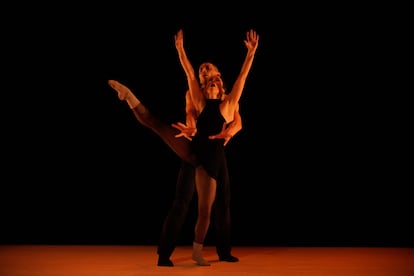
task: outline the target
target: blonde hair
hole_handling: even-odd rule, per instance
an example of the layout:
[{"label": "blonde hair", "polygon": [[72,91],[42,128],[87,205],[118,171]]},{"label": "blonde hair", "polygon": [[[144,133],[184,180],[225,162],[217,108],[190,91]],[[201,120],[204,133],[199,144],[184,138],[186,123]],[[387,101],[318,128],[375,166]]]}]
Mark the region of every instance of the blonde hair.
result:
[{"label": "blonde hair", "polygon": [[[214,76],[219,76],[222,84],[221,87],[218,98],[222,100],[225,98],[226,94],[226,88],[224,83],[222,79],[221,78],[221,73],[218,68],[217,66],[210,62],[202,62],[204,63],[200,64],[198,72],[200,77],[200,72],[202,68],[208,66],[212,68],[213,70],[217,72],[218,73]],[[201,88],[204,88],[207,80],[205,78],[203,83],[201,83],[201,78],[199,78],[200,80]]]},{"label": "blonde hair", "polygon": [[[213,63],[209,62],[206,62],[202,63],[199,67],[198,71],[199,75],[199,78],[201,86],[202,88],[205,84],[206,83],[201,83],[200,72],[203,67],[210,67],[214,69],[212,70],[215,70],[220,77],[221,75],[221,74],[218,68]],[[204,78],[204,82],[206,81]]]},{"label": "blonde hair", "polygon": [[199,71],[200,71],[202,67],[210,65],[208,66],[211,66],[215,71],[219,72],[218,68],[213,63],[209,62],[203,62],[199,67]]}]

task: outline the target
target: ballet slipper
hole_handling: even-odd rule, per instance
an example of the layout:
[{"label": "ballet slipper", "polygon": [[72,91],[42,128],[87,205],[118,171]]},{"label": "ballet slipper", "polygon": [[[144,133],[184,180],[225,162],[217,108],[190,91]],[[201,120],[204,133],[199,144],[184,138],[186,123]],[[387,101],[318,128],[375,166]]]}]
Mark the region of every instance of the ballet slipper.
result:
[{"label": "ballet slipper", "polygon": [[193,242],[193,249],[192,258],[198,265],[203,266],[210,266],[210,263],[203,258],[201,253],[203,246],[204,245],[199,243]]},{"label": "ballet slipper", "polygon": [[117,81],[113,80],[109,80],[108,83],[118,94],[118,98],[123,101],[124,100],[126,100],[130,94],[131,93],[132,93],[129,88],[122,84]]}]

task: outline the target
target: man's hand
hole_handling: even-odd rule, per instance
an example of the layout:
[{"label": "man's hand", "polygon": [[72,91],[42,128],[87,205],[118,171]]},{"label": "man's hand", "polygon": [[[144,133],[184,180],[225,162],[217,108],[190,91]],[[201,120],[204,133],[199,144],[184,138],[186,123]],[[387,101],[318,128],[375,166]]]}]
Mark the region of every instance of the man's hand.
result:
[{"label": "man's hand", "polygon": [[209,136],[209,139],[224,139],[224,146],[228,145],[227,144],[233,136],[231,135],[229,131],[226,127],[227,124],[225,123],[224,122],[221,132],[215,135],[213,135]]},{"label": "man's hand", "polygon": [[177,129],[180,130],[181,133],[175,135],[176,138],[184,136],[186,138],[191,141],[192,141],[192,137],[196,135],[197,129],[195,128],[189,127],[183,123],[177,122],[178,123],[173,123],[172,126]]}]

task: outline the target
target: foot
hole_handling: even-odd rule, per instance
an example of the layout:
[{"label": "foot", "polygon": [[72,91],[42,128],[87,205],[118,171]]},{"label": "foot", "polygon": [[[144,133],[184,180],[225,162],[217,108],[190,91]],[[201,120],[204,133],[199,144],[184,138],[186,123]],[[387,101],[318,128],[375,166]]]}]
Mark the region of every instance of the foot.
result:
[{"label": "foot", "polygon": [[159,256],[157,264],[159,266],[163,266],[172,267],[174,266],[173,262],[168,258],[170,257]]},{"label": "foot", "polygon": [[108,84],[115,90],[116,90],[118,94],[118,98],[121,100],[126,100],[126,99],[130,93],[132,93],[129,88],[119,82],[115,80],[108,80]]},{"label": "foot", "polygon": [[192,255],[192,259],[198,264],[196,265],[203,266],[208,266],[212,265],[201,256],[201,255],[193,253]]},{"label": "foot", "polygon": [[219,261],[232,262],[237,262],[240,260],[236,257],[231,255],[228,255],[224,256],[219,256]]}]

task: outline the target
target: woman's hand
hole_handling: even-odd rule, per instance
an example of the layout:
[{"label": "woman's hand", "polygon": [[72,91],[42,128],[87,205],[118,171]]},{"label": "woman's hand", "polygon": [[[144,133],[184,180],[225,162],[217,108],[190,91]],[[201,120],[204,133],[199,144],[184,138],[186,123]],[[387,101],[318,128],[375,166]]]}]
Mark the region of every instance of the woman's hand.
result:
[{"label": "woman's hand", "polygon": [[259,35],[257,35],[256,31],[255,31],[251,29],[251,30],[246,33],[246,40],[244,40],[244,44],[245,44],[249,52],[250,51],[255,51],[257,48],[258,47]]},{"label": "woman's hand", "polygon": [[175,46],[177,50],[182,50],[184,49],[183,40],[183,32],[181,28],[174,37],[175,41]]}]

